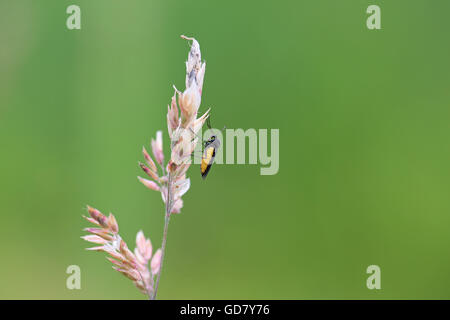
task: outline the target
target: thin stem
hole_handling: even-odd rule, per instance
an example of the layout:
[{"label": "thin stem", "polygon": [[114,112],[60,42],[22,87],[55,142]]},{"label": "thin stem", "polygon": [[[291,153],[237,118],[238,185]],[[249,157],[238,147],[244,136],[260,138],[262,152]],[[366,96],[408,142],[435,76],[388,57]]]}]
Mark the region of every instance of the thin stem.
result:
[{"label": "thin stem", "polygon": [[152,293],[149,287],[143,277],[141,273],[138,269],[136,269],[147,292],[147,295],[150,300],[152,296]]},{"label": "thin stem", "polygon": [[172,183],[172,176],[169,170],[168,178],[167,191],[167,195],[165,213],[165,220],[163,236],[161,250],[161,261],[159,271],[157,275],[155,288],[153,293],[152,300],[155,300],[156,298],[157,293],[160,279],[162,271],[163,264],[165,253],[167,238],[168,228],[171,214],[171,210],[172,204],[171,205],[172,199],[171,195]]}]

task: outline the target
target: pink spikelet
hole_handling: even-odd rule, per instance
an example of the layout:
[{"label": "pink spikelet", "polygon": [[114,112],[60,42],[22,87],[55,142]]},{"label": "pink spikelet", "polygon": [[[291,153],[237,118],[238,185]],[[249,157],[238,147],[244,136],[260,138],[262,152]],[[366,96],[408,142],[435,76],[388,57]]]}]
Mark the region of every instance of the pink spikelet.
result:
[{"label": "pink spikelet", "polygon": [[145,162],[138,162],[146,177],[138,177],[139,181],[148,189],[159,192],[165,205],[165,220],[161,248],[154,252],[150,239],[145,237],[143,232],[139,231],[136,236],[136,247],[132,252],[119,234],[119,227],[114,215],[105,216],[98,210],[88,206],[89,217],[83,217],[95,227],[83,229],[89,233],[81,238],[96,245],[86,250],[101,251],[108,254],[107,259],[113,264],[113,268],[131,280],[141,292],[148,295],[149,299],[156,299],[164,258],[167,239],[168,227],[171,215],[180,213],[184,203],[182,198],[191,187],[190,179],[185,176],[191,164],[191,156],[198,142],[197,136],[209,115],[209,108],[203,115],[197,116],[201,101],[206,65],[202,60],[199,43],[196,39],[182,36],[183,39],[191,41],[191,45],[186,64],[185,90],[181,92],[174,87],[175,91],[167,108],[167,128],[170,141],[167,147],[170,152],[169,160],[165,162],[165,158],[163,150],[163,131],[157,131],[155,139],[151,139],[150,149],[151,155],[144,146],[142,151]]},{"label": "pink spikelet", "polygon": [[[90,234],[81,238],[98,246],[87,248],[87,250],[106,252],[109,256],[106,258],[113,264],[113,268],[131,280],[140,291],[150,297],[153,295],[154,287],[154,278],[157,274],[159,270],[160,256],[155,254],[152,260],[152,245],[150,239],[146,239],[142,231],[139,231],[136,237],[136,246],[134,253],[128,249],[126,242],[122,239],[118,232],[119,228],[116,219],[112,213],[107,217],[98,210],[88,206],[87,209],[90,217],[83,216],[86,220],[94,224],[97,228],[87,228],[83,230]],[[151,260],[151,266],[148,265]]]},{"label": "pink spikelet", "polygon": [[162,131],[156,132],[156,139],[152,139],[151,146],[154,158],[161,167],[161,176],[154,164],[155,163],[144,147],[143,154],[148,166],[140,163],[141,168],[151,180],[138,177],[139,181],[151,190],[160,191],[164,202],[169,209],[169,213],[180,213],[183,205],[182,196],[187,192],[190,187],[190,179],[186,177],[186,173],[191,163],[191,156],[198,142],[197,135],[210,114],[208,109],[202,116],[198,117],[198,110],[200,106],[206,63],[201,61],[200,45],[196,39],[184,36],[180,36],[184,39],[192,41],[191,47],[186,64],[186,89],[182,93],[175,88],[175,92],[168,107],[167,118],[168,133],[170,138],[170,159],[167,164],[164,164],[163,146],[162,139]]},{"label": "pink spikelet", "polygon": [[156,139],[151,140],[151,147],[154,159],[160,166],[160,170],[156,170],[154,164],[155,162],[144,147],[143,155],[148,165],[140,163],[140,167],[151,180],[138,177],[139,181],[149,189],[160,192],[165,206],[165,222],[161,250],[156,252],[151,264],[151,269],[158,274],[152,299],[156,298],[166,246],[168,227],[171,215],[180,213],[184,203],[182,197],[190,188],[190,179],[185,176],[191,164],[191,156],[198,141],[197,136],[209,115],[209,109],[198,118],[198,111],[200,106],[206,66],[201,57],[200,45],[196,39],[183,36],[181,37],[192,42],[186,63],[186,70],[185,89],[183,93],[174,87],[175,91],[167,110],[167,125],[170,142],[170,158],[168,162],[164,163],[162,132],[157,130]]}]

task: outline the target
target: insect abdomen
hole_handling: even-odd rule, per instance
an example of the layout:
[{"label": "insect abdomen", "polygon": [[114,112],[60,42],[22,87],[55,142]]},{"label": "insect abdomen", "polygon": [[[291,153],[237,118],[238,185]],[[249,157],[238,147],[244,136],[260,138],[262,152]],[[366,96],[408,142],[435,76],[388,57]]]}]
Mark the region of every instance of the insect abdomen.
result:
[{"label": "insect abdomen", "polygon": [[213,147],[207,147],[202,157],[201,166],[201,174],[203,179],[205,179],[210,169],[214,159],[215,155],[215,148]]}]

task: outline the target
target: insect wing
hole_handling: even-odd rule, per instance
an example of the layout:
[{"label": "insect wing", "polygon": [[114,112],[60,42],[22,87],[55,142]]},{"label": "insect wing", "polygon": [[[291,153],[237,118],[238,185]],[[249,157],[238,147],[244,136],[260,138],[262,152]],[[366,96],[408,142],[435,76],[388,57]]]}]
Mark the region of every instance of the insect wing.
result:
[{"label": "insect wing", "polygon": [[215,154],[215,147],[211,144],[205,148],[201,163],[201,174],[203,179],[205,179],[211,167],[214,160]]}]

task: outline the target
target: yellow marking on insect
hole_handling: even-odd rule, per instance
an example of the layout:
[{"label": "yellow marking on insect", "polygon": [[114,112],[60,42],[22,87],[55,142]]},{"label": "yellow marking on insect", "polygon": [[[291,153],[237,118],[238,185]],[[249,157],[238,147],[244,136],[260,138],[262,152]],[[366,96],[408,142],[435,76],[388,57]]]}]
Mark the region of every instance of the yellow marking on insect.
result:
[{"label": "yellow marking on insect", "polygon": [[201,173],[203,178],[206,178],[206,174],[207,175],[212,164],[215,156],[215,148],[212,146],[207,146],[202,157],[201,166]]},{"label": "yellow marking on insect", "polygon": [[207,147],[202,157],[201,168],[202,175],[206,170],[208,165],[210,165],[214,152],[214,147]]}]

